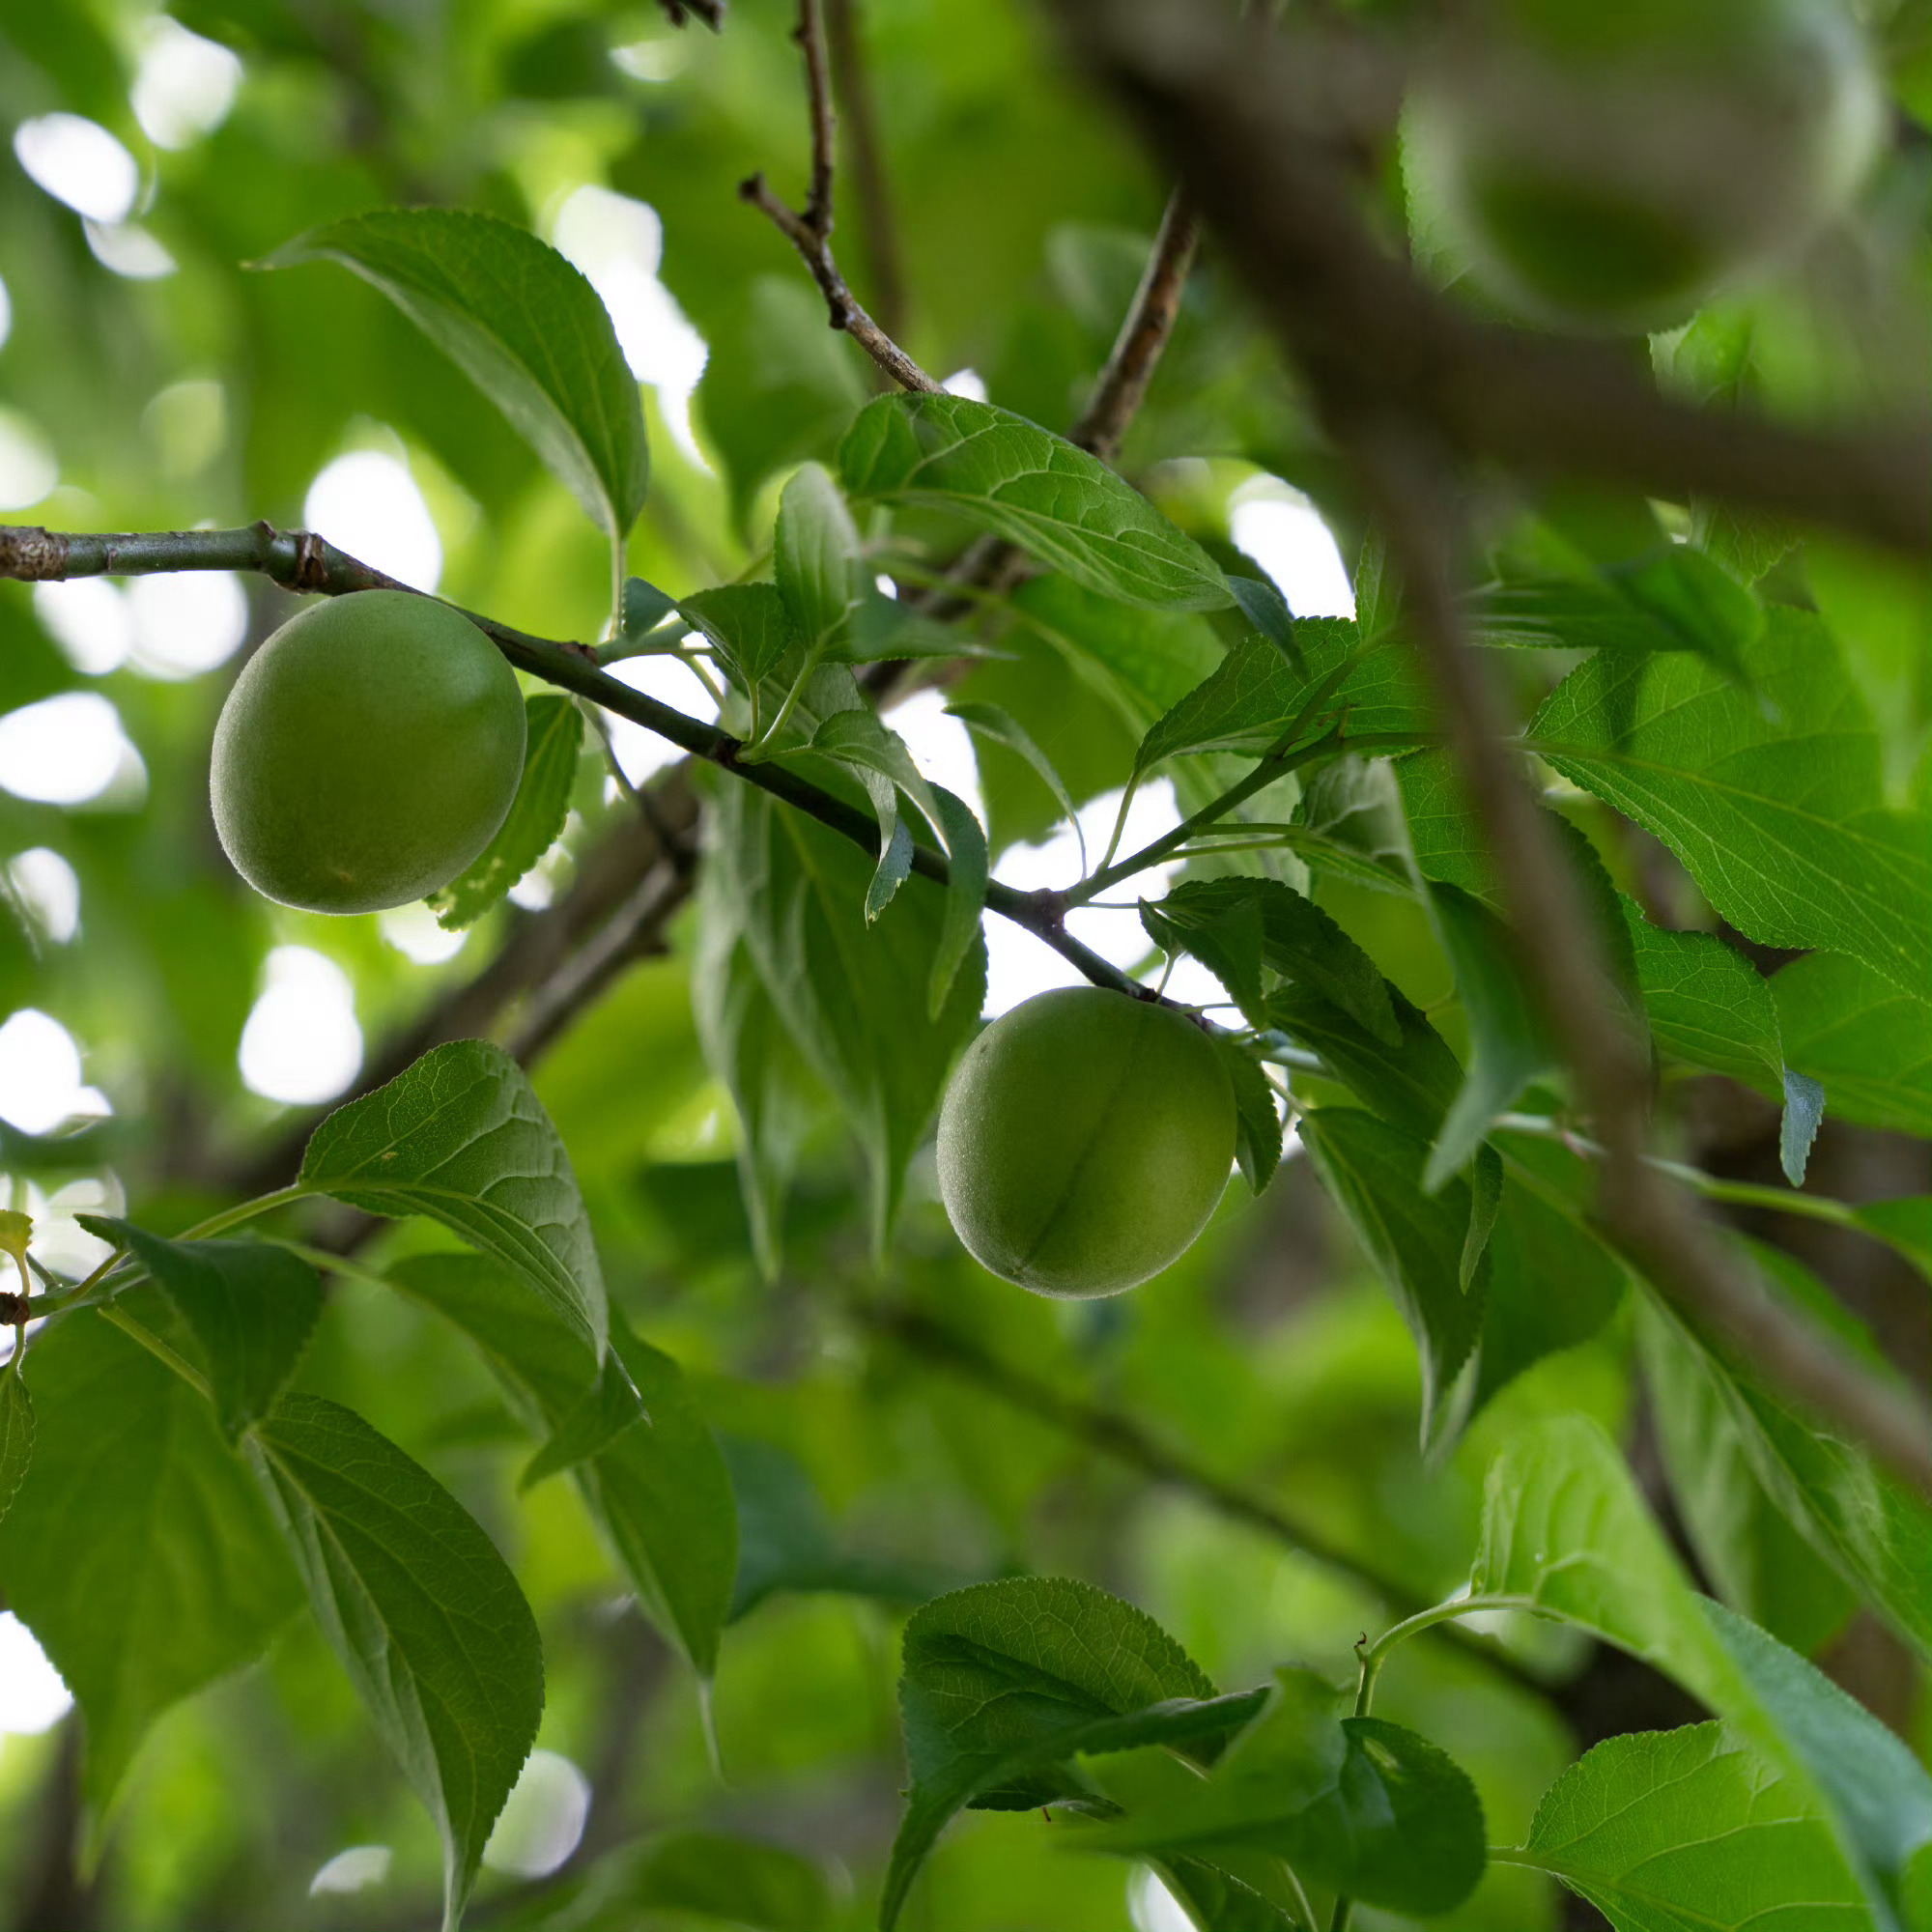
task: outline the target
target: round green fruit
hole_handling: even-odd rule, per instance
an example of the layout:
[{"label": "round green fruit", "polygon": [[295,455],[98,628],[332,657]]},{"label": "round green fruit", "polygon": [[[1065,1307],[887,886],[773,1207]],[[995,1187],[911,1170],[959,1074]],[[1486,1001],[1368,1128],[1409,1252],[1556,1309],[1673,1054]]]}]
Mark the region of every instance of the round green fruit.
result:
[{"label": "round green fruit", "polygon": [[1417,234],[1507,308],[1561,327],[1618,332],[1654,330],[1680,323],[1711,295],[1794,252],[1846,207],[1878,151],[1885,125],[1885,99],[1859,27],[1834,0],[1492,0],[1481,30],[1449,37],[1412,86],[1404,118],[1405,159]]},{"label": "round green fruit", "polygon": [[379,590],[328,599],[302,611],[273,634],[243,668],[220,714],[212,750],[211,795],[216,830],[231,862],[255,890],[282,904],[328,914],[357,914],[405,904],[440,889],[476,859],[501,826],[517,790],[525,750],[525,710],[515,674],[484,634],[457,611],[425,596]]},{"label": "round green fruit", "polygon": [[946,1094],[937,1133],[942,1196],[955,1232],[972,1255],[992,1272],[1041,1294],[1071,1299],[1106,1295],[1136,1286],[1173,1264],[1200,1235],[1228,1182],[1236,1144],[1233,1088],[1214,1046],[1201,1030],[1173,1010],[1112,991],[1081,987],[1037,995],[988,1026],[966,1051]]}]

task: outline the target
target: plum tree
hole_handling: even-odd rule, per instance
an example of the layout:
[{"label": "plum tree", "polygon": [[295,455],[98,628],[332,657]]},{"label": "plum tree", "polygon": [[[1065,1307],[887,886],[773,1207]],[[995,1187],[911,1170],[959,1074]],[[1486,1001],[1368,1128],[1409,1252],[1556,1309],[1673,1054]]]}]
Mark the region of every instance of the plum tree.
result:
[{"label": "plum tree", "polygon": [[231,862],[255,890],[285,905],[330,914],[356,914],[401,905],[446,885],[481,853],[503,822],[517,790],[525,748],[525,710],[515,674],[482,631],[450,607],[412,593],[379,590],[333,598],[305,610],[272,635],[244,668],[222,708],[213,742],[210,792],[216,830]]},{"label": "plum tree", "polygon": [[946,1094],[937,1137],[942,1194],[952,1225],[969,1251],[989,1270],[1041,1294],[1072,1299],[1110,1294],[1139,1284],[1171,1264],[1197,1238],[1222,1195],[1235,1153],[1236,1119],[1232,1086],[1211,1042],[1198,1027],[1171,1009],[1091,986],[1038,994],[986,1028],[966,1051]]},{"label": "plum tree", "polygon": [[1846,205],[1873,158],[1884,126],[1882,97],[1860,29],[1834,0],[1634,0],[1616,7],[1577,6],[1567,0],[1498,0],[1480,29],[1447,36],[1411,89],[1404,127],[1412,211],[1491,296],[1518,311],[1561,326],[1616,331],[1654,329],[1680,322],[1709,294],[1796,249]]}]

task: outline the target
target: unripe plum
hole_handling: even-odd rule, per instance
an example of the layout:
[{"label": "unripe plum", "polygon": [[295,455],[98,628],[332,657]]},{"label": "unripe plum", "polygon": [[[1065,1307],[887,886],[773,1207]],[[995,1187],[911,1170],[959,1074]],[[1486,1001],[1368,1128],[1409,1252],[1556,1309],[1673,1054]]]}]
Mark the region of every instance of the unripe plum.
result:
[{"label": "unripe plum", "polygon": [[226,700],[214,733],[210,795],[218,836],[233,865],[257,891],[285,905],[330,914],[357,914],[401,905],[442,888],[482,853],[506,817],[519,783],[525,749],[525,707],[513,670],[485,635],[458,611],[428,597],[379,589],[329,599],[307,608],[274,633],[246,664]]},{"label": "unripe plum", "polygon": [[1646,331],[1678,324],[1715,291],[1796,250],[1846,206],[1873,159],[1885,127],[1884,98],[1859,27],[1834,0],[1491,0],[1479,28],[1450,36],[1412,85],[1404,136],[1413,208],[1483,289],[1507,306],[1537,320],[1587,330]]},{"label": "unripe plum", "polygon": [[1201,1234],[1228,1183],[1236,1143],[1233,1086],[1214,1047],[1200,1029],[1174,1010],[1117,992],[1089,987],[1050,991],[1027,1001],[987,1027],[965,1052],[948,1089],[937,1133],[942,1195],[954,1230],[973,1256],[992,1272],[1041,1294],[1071,1299],[1106,1295],[1136,1286],[1173,1264]]}]

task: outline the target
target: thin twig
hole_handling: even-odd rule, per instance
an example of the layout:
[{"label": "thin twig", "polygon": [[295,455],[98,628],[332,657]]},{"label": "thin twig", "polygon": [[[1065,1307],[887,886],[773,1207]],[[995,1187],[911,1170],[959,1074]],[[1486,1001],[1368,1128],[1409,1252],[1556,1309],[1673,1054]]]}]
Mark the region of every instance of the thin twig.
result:
[{"label": "thin twig", "polygon": [[838,267],[829,242],[834,228],[833,189],[836,127],[820,0],[801,0],[797,38],[806,63],[812,152],[810,192],[803,213],[790,208],[768,185],[761,171],[740,184],[740,198],[762,211],[790,241],[816,280],[827,304],[831,327],[848,332],[891,380],[909,392],[940,393],[943,386],[919,366],[855,298]]},{"label": "thin twig", "polygon": [[1198,245],[1199,222],[1186,194],[1178,187],[1170,197],[1141,281],[1107,363],[1085,410],[1068,439],[1108,463],[1113,460],[1146,392],[1179,318],[1181,298]]},{"label": "thin twig", "polygon": [[895,338],[902,331],[906,313],[906,286],[876,114],[876,103],[866,60],[858,0],[825,0],[825,14],[834,80],[848,134],[851,167],[876,314],[882,327]]},{"label": "thin twig", "polygon": [[1623,349],[1492,325],[1425,286],[1373,236],[1361,216],[1356,172],[1363,131],[1393,113],[1397,77],[1359,37],[1236,20],[1184,0],[1054,0],[1076,52],[1137,121],[1159,161],[1179,179],[1291,355],[1322,392],[1378,397],[1390,418],[1430,429],[1460,454],[1487,456],[1532,477],[1554,472],[1608,479],[1673,501],[1706,495],[1849,532],[1919,558],[1932,539],[1932,433],[1922,416],[1829,430],[1797,427],[1740,411],[1704,410],[1662,394]]}]

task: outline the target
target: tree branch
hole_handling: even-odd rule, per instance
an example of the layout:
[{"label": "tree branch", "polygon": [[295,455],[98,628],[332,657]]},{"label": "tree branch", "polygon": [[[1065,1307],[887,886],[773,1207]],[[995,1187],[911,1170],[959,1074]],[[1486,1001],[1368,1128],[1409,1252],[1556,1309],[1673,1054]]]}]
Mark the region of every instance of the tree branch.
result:
[{"label": "tree branch", "polygon": [[893,337],[901,333],[906,315],[906,285],[865,51],[857,0],[824,0],[834,80],[850,137],[850,155],[862,232],[879,324]]},{"label": "tree branch", "polygon": [[[348,555],[312,532],[281,532],[264,522],[246,528],[159,533],[69,534],[37,527],[0,526],[0,578],[42,581],[107,574],[132,575],[201,569],[255,570],[293,589],[344,595],[377,587],[423,595]],[[462,611],[518,668],[583,696],[803,811],[870,853],[877,852],[878,830],[872,816],[770,759],[744,760],[744,742],[626,685],[600,668],[589,645],[539,638],[476,612]],[[1023,894],[993,880],[985,889],[984,907],[1030,931],[1066,959],[1091,981],[1151,1002],[1158,998],[1066,932],[1051,895]],[[951,876],[943,854],[918,844],[911,868],[943,886]]]},{"label": "tree branch", "polygon": [[1068,439],[1111,464],[1145,394],[1179,316],[1180,301],[1198,245],[1200,223],[1184,191],[1177,188],[1170,196],[1143,277],[1093,395]]},{"label": "tree branch", "polygon": [[1138,122],[1150,146],[1189,193],[1292,356],[1321,393],[1377,397],[1389,416],[1427,428],[1459,454],[1490,457],[1520,472],[1596,476],[1676,500],[1707,495],[1849,532],[1918,558],[1932,537],[1932,431],[1923,419],[1815,431],[1747,413],[1702,410],[1661,394],[1619,347],[1577,342],[1486,323],[1426,287],[1376,241],[1360,216],[1353,169],[1366,128],[1392,112],[1395,80],[1358,41],[1318,31],[1273,30],[1179,0],[1055,0],[1076,53]]},{"label": "tree branch", "polygon": [[820,0],[801,0],[796,37],[805,54],[812,153],[810,191],[804,213],[794,211],[771,190],[760,172],[740,184],[740,197],[764,213],[790,241],[813,275],[825,298],[832,327],[851,334],[888,378],[907,391],[939,393],[943,386],[920,367],[856,299],[838,270],[829,242],[834,228],[833,190],[836,125]]}]

